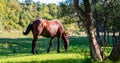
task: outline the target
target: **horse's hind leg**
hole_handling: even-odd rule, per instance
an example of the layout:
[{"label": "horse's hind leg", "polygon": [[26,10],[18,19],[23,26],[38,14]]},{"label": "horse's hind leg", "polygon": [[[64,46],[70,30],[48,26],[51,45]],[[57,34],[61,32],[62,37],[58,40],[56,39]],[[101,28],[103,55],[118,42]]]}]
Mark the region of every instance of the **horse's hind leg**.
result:
[{"label": "horse's hind leg", "polygon": [[30,51],[34,54],[37,53],[37,48],[36,44],[38,37],[34,37],[33,41],[32,42],[32,51]]},{"label": "horse's hind leg", "polygon": [[50,40],[50,42],[49,46],[47,50],[47,52],[50,52],[50,49],[53,43],[53,41],[54,37],[53,36]]}]

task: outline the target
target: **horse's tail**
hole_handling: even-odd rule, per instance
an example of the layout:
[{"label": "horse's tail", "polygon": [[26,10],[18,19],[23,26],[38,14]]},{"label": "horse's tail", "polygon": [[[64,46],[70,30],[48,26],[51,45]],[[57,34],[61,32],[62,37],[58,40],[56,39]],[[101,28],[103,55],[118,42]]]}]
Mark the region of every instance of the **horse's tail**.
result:
[{"label": "horse's tail", "polygon": [[69,45],[69,39],[66,31],[64,31],[64,33],[62,35],[62,39],[64,42],[64,47],[66,51]]},{"label": "horse's tail", "polygon": [[33,23],[30,23],[27,28],[25,32],[23,30],[23,34],[26,35],[29,33],[33,26]]}]

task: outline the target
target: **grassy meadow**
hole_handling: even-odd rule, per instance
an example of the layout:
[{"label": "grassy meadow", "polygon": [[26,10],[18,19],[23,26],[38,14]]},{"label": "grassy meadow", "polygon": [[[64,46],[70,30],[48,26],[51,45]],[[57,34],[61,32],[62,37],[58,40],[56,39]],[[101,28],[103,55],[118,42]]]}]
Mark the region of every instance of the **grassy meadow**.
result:
[{"label": "grassy meadow", "polygon": [[[23,36],[21,32],[23,31],[17,31],[19,32],[15,31],[17,32],[11,31],[13,32],[0,32],[0,63],[100,63],[102,62],[97,61],[95,62],[90,58],[89,49],[89,44],[87,39],[86,36],[69,36],[70,42],[69,48],[67,52],[64,51],[63,43],[61,40],[61,53],[57,53],[56,49],[57,49],[56,43],[57,45],[57,41],[58,40],[54,39],[53,45],[52,45],[50,53],[47,53],[46,51],[48,47],[50,38],[48,38],[40,37],[37,42],[38,52],[38,54],[34,55],[30,53],[31,51],[32,35],[30,34],[27,36]],[[110,47],[103,47],[104,49],[105,55],[106,57],[109,56],[110,53],[112,48]],[[112,63],[113,62],[107,59],[102,63]]]}]

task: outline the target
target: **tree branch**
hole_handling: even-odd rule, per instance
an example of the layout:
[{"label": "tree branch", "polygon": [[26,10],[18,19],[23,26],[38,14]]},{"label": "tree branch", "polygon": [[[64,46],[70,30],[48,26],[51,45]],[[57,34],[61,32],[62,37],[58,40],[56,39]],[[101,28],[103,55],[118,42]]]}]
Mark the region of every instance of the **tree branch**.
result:
[{"label": "tree branch", "polygon": [[89,0],[83,0],[85,9],[85,12],[90,13],[92,13],[91,4],[90,6]]},{"label": "tree branch", "polygon": [[84,13],[83,9],[81,9],[79,5],[79,1],[78,0],[74,0],[74,7],[79,16],[79,17],[83,19],[85,12]]},{"label": "tree branch", "polygon": [[116,0],[112,0],[108,3],[108,7],[112,7],[114,3],[115,1],[116,3]]}]

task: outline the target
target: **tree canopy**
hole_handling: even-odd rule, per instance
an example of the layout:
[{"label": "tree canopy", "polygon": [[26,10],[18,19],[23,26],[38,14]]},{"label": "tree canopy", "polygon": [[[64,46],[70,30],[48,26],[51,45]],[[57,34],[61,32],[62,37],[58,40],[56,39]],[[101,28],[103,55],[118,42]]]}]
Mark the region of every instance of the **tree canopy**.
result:
[{"label": "tree canopy", "polygon": [[[66,26],[68,26],[67,24],[71,24],[75,23],[78,19],[73,18],[74,16],[74,10],[70,8],[74,8],[72,7],[72,3],[68,5],[67,6],[66,2],[61,2],[61,4],[59,5],[53,4],[55,3],[45,4],[46,3],[41,4],[40,1],[36,2],[35,2],[31,0],[25,0],[25,2],[20,3],[19,1],[15,0],[1,0],[0,5],[1,9],[0,10],[0,29],[12,30],[13,29],[21,29],[26,28],[26,27],[28,24],[36,19],[42,19],[40,18],[45,19],[51,20],[54,19],[59,19],[64,23],[62,24],[66,24]],[[70,10],[69,12],[67,11]]]},{"label": "tree canopy", "polygon": [[[73,6],[73,0],[65,0],[64,2],[60,2],[59,5],[53,4],[55,3],[45,4],[46,3],[41,4],[40,1],[35,2],[31,0],[24,0],[26,1],[21,3],[17,0],[1,0],[0,3],[0,29],[5,29],[9,30],[14,29],[19,29],[26,28],[26,27],[30,22],[34,21],[34,20],[39,18],[52,20],[53,19],[60,19],[63,24],[65,24],[65,27],[69,30],[76,30],[77,29],[77,25],[76,24],[78,23],[80,29],[78,30],[84,30],[82,26],[81,27],[82,23],[81,20],[79,20]],[[99,22],[99,26],[98,26],[101,32],[103,32],[103,28],[105,24],[106,20],[107,19],[107,22],[106,27],[107,25],[107,30],[105,31],[112,31],[114,29],[115,31],[119,31],[119,27],[120,27],[118,23],[120,22],[119,20],[120,16],[119,7],[120,9],[120,1],[118,0],[109,0],[111,1],[104,0],[100,1],[102,0],[97,0],[96,3],[92,3],[92,1],[91,0],[92,8],[92,9],[96,8],[98,16],[98,18],[97,18]],[[80,3],[79,4],[81,8],[84,8],[83,3],[84,2],[80,0]],[[96,22],[96,18],[94,18],[96,23],[98,23],[98,22]],[[108,18],[106,18],[105,19],[105,14],[106,16]],[[76,26],[74,27],[71,26]]]}]

